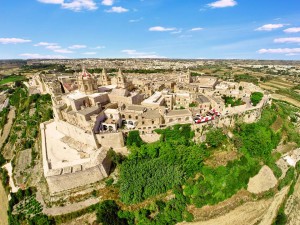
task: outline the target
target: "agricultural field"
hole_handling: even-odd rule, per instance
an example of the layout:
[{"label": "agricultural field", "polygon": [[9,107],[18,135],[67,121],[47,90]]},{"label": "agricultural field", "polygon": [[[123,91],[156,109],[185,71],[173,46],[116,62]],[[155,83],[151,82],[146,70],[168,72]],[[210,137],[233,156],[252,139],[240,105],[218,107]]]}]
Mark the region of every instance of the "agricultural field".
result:
[{"label": "agricultural field", "polygon": [[18,81],[22,81],[26,80],[26,77],[25,76],[15,75],[9,75],[11,76],[7,76],[1,79],[0,81],[0,85],[2,85],[15,82]]}]

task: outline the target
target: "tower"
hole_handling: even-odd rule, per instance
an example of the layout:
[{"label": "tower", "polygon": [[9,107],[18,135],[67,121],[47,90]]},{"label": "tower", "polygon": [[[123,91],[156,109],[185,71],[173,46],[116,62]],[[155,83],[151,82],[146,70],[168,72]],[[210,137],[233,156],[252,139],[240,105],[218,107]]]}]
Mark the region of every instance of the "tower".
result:
[{"label": "tower", "polygon": [[78,74],[77,78],[78,88],[80,92],[87,94],[92,94],[96,92],[97,92],[97,80],[94,78],[92,74],[90,74],[83,66],[83,68],[82,72]]},{"label": "tower", "polygon": [[100,77],[100,81],[99,84],[103,86],[110,85],[111,83],[109,78],[105,69],[103,67],[102,73]]},{"label": "tower", "polygon": [[188,70],[186,75],[186,79],[185,83],[192,83],[191,73],[189,69]]},{"label": "tower", "polygon": [[124,88],[128,87],[126,85],[126,80],[120,68],[119,70],[116,78],[117,80],[117,87],[120,88]]}]

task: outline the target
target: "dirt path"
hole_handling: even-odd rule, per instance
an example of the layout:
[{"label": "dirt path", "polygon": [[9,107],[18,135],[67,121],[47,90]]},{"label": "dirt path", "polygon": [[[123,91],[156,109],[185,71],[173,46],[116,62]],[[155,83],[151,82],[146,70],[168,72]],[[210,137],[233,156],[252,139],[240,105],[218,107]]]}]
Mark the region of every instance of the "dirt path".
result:
[{"label": "dirt path", "polygon": [[15,117],[15,108],[11,108],[11,109],[8,114],[7,118],[7,122],[4,127],[3,130],[3,132],[0,138],[0,146],[2,147],[3,144],[8,137],[12,126],[13,125],[13,121]]},{"label": "dirt path", "polygon": [[8,225],[8,218],[7,214],[8,206],[8,200],[7,195],[1,183],[0,184],[0,225]]},{"label": "dirt path", "polygon": [[43,213],[50,216],[56,216],[66,214],[77,211],[81,210],[90,206],[96,204],[101,200],[97,198],[90,198],[90,199],[80,202],[67,205],[63,207],[58,207],[46,208],[46,206],[43,210]]},{"label": "dirt path", "polygon": [[235,224],[244,225],[252,225],[256,224],[267,225],[271,225],[273,220],[276,216],[279,208],[285,197],[288,192],[289,188],[285,186],[280,192],[276,194],[274,198],[269,199],[265,199],[257,201],[248,202],[244,204],[225,214],[213,219],[207,221],[203,221],[188,223],[184,222],[177,225],[217,225],[215,224],[222,225],[231,225]]},{"label": "dirt path", "polygon": [[8,171],[9,179],[9,184],[11,188],[11,192],[14,193],[16,193],[19,189],[19,187],[15,186],[15,184],[13,178],[13,174],[12,172],[13,170],[11,162],[10,162],[6,164],[2,167],[4,168]]}]

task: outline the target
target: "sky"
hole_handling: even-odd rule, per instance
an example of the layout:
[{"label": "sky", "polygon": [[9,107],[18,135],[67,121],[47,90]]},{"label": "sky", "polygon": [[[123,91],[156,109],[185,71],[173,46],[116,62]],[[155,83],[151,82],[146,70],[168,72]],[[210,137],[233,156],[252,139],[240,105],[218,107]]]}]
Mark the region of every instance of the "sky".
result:
[{"label": "sky", "polygon": [[170,58],[193,59],[267,59],[300,60],[300,0],[0,0],[0,59],[60,58]]}]

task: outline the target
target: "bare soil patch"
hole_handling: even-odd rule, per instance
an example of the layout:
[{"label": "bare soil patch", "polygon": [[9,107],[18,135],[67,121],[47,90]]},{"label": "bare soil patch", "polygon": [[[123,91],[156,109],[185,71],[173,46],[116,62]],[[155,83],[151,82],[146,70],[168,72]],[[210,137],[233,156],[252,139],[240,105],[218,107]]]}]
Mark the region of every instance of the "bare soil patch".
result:
[{"label": "bare soil patch", "polygon": [[77,224],[84,225],[93,225],[94,221],[96,221],[96,213],[88,213],[90,214],[86,214],[75,219],[67,222],[65,223],[60,224],[62,225],[79,225]]},{"label": "bare soil patch", "polygon": [[295,186],[293,195],[291,196],[290,201],[288,201],[285,207],[285,213],[287,214],[288,218],[288,220],[287,225],[299,225],[300,223],[300,216],[299,212],[300,206],[300,177],[299,177]]},{"label": "bare soil patch", "polygon": [[232,161],[239,158],[239,155],[237,151],[235,150],[231,150],[233,151],[220,151],[214,152],[212,156],[207,160],[206,159],[205,164],[212,167],[225,166],[226,166],[229,161]]},{"label": "bare soil patch", "polygon": [[285,143],[282,142],[277,146],[276,151],[282,154],[284,154],[288,152],[292,151],[292,150],[297,148],[297,144],[295,142],[291,142]]},{"label": "bare soil patch", "polygon": [[281,117],[279,116],[278,115],[276,121],[272,124],[271,128],[276,132],[282,127],[283,123],[283,121]]},{"label": "bare soil patch", "polygon": [[31,160],[31,149],[27,149],[19,152],[18,153],[16,157],[16,164],[14,170],[15,177],[17,185],[21,185],[25,184],[32,171],[32,168],[30,168]]},{"label": "bare soil patch", "polygon": [[247,190],[252,193],[257,194],[267,191],[272,188],[276,186],[277,182],[277,180],[273,173],[273,171],[267,166],[263,166],[257,175],[251,178],[250,179],[249,181]]},{"label": "bare soil patch", "polygon": [[267,90],[271,91],[275,91],[279,89],[271,86],[269,86],[265,84],[259,84],[260,87]]},{"label": "bare soil patch", "polygon": [[7,195],[1,183],[0,184],[0,225],[8,225],[8,217],[7,213],[8,207],[8,200]]},{"label": "bare soil patch", "polygon": [[152,143],[158,141],[159,141],[160,137],[160,135],[156,133],[152,133],[154,134],[146,134],[140,135],[141,139],[145,142],[148,143]]},{"label": "bare soil patch", "polygon": [[205,221],[219,216],[225,214],[241,205],[242,203],[247,202],[253,200],[252,194],[245,190],[242,190],[230,198],[216,205],[208,205],[201,208],[197,208],[193,205],[188,207],[188,211],[192,213],[194,216],[194,220],[197,221]]},{"label": "bare soil patch", "polygon": [[272,98],[277,100],[284,101],[285,101],[298,107],[300,107],[300,102],[294,99],[287,97],[283,95],[277,94],[272,94]]},{"label": "bare soil patch", "polygon": [[7,138],[8,138],[13,122],[13,120],[15,117],[15,109],[13,108],[12,107],[7,116],[7,123],[4,125],[3,132],[0,138],[0,146],[2,146]]},{"label": "bare soil patch", "polygon": [[272,198],[268,199],[264,199],[257,201],[246,202],[246,203],[237,207],[229,212],[225,214],[221,214],[216,218],[208,220],[189,223],[184,222],[177,225],[233,225],[237,224],[242,225],[258,225],[256,224],[265,225],[271,225],[276,216],[280,206],[284,200],[288,192],[289,188],[285,187],[278,193]]}]

